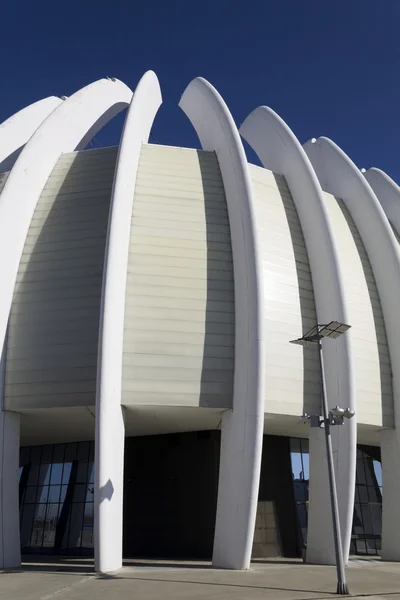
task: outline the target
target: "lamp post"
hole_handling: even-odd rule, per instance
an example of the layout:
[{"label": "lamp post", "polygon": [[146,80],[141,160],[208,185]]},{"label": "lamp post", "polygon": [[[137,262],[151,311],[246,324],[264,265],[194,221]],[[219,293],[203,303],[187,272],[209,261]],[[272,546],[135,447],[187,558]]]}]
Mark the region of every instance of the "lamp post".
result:
[{"label": "lamp post", "polygon": [[350,328],[350,326],[336,321],[332,321],[327,324],[318,324],[308,332],[298,339],[291,341],[291,343],[307,347],[318,345],[321,369],[322,389],[322,417],[313,415],[309,416],[304,414],[302,418],[309,419],[311,427],[324,427],[330,495],[335,552],[337,575],[337,594],[345,595],[349,594],[345,573],[339,515],[336,482],[335,477],[330,426],[340,425],[344,425],[344,418],[348,419],[354,416],[355,412],[348,408],[344,409],[338,406],[330,410],[328,408],[328,403],[326,394],[324,366],[321,341],[324,338],[336,339]]}]

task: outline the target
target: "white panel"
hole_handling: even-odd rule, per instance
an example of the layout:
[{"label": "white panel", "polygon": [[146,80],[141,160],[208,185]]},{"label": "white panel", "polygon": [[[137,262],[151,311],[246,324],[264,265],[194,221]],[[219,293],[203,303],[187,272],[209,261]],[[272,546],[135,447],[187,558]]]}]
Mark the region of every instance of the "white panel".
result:
[{"label": "white panel", "polygon": [[[19,268],[9,323],[5,388],[5,401],[8,408],[30,408],[44,406],[61,407],[95,403],[96,369],[101,290],[105,242],[112,181],[117,148],[63,154],[48,180],[33,217]],[[84,181],[89,193],[92,193],[86,182],[91,181],[92,188],[98,188],[97,201],[93,206],[94,219],[82,220],[81,204],[76,202],[73,194],[65,194],[63,185],[67,185],[70,177],[75,181],[79,193],[79,181]],[[84,245],[72,254],[68,244],[72,238],[83,243],[94,235],[98,242],[94,250]],[[96,155],[100,158],[99,164],[90,170],[90,179],[87,179],[87,164],[95,164]],[[52,237],[51,252],[42,242]],[[104,178],[104,166],[108,167]]]},{"label": "white panel", "polygon": [[[348,305],[349,322],[352,326],[353,357],[357,399],[357,423],[387,427],[393,425],[393,401],[390,369],[382,369],[381,363],[389,365],[389,355],[383,318],[375,281],[365,248],[352,218],[344,203],[328,193],[324,193],[325,205],[330,218],[339,252],[339,264],[343,277]],[[383,420],[383,411],[387,415]],[[381,340],[379,347],[377,340]]]},{"label": "white panel", "polygon": [[[41,124],[23,148],[11,170],[1,194],[0,211],[0,267],[2,283],[2,291],[0,297],[0,351],[5,352],[7,329],[14,293],[18,293],[24,286],[23,280],[17,281],[19,267],[31,222],[38,202],[51,173],[62,153],[82,150],[99,130],[111,119],[125,108],[132,98],[132,91],[121,82],[115,79],[102,79],[80,90],[58,105]],[[50,283],[42,278],[38,281],[26,281],[27,286],[26,291],[37,291],[41,289],[62,288],[62,277]],[[40,236],[37,246],[42,252],[51,250],[59,242],[66,242],[65,236],[61,235],[59,240],[54,234]],[[53,398],[52,393],[37,395],[33,394],[29,395],[29,406],[51,405]],[[70,231],[72,247],[79,247],[81,232]],[[47,209],[51,204],[51,189],[43,193]],[[85,393],[76,395],[76,403],[90,402]],[[65,393],[61,402],[74,403],[73,394]],[[30,252],[36,251],[36,244],[29,238]],[[68,194],[58,193],[57,204],[61,202]],[[95,233],[91,230],[89,238]],[[15,396],[12,402],[15,408]],[[81,191],[81,196],[87,193]]]},{"label": "white panel", "polygon": [[[234,344],[234,300],[233,271],[227,209],[217,160],[215,153],[150,145],[143,145],[136,182],[131,232],[125,312],[123,388],[122,402],[126,405],[145,404],[227,407],[232,404],[233,362],[226,362],[223,370],[219,358],[233,357]],[[163,165],[166,175],[159,175],[159,164]],[[211,185],[204,185],[204,170],[206,166],[207,180]],[[212,198],[207,192],[212,188]],[[210,238],[216,239],[214,247]],[[172,354],[174,361],[166,358]]]},{"label": "white panel", "polygon": [[289,190],[283,176],[274,174],[266,169],[249,164],[250,173],[254,183],[256,224],[260,232],[260,251],[264,275],[266,372],[265,399],[265,409],[266,413],[291,414],[298,417],[305,412],[309,414],[318,413],[321,386],[319,360],[317,350],[307,349],[303,352],[289,342],[314,326],[316,322],[316,316],[310,269],[304,240],[295,206]]},{"label": "white panel", "polygon": [[[98,356],[98,374],[96,390],[95,482],[94,512],[95,532],[95,568],[99,571],[111,571],[122,567],[122,539],[124,467],[124,440],[125,434],[121,402],[123,358],[124,312],[130,237],[130,226],[137,172],[142,144],[148,141],[155,116],[162,101],[160,88],[156,74],[149,70],[138,83],[125,119],[117,160],[112,193],[104,263],[104,272],[101,299]],[[113,493],[107,502],[102,502],[102,490],[107,488],[110,481],[113,486]]]}]

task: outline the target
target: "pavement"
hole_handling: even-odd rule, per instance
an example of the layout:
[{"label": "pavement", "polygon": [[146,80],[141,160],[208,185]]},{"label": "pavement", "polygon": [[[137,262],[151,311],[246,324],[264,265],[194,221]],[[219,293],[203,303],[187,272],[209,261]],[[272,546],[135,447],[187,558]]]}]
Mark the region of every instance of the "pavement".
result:
[{"label": "pavement", "polygon": [[[94,572],[92,559],[82,559],[43,557],[36,559],[31,557],[17,570],[4,571],[0,573],[0,600],[103,600],[116,599],[153,600],[157,599],[174,600],[186,599],[191,600],[324,600],[336,597],[336,571],[334,567],[304,564],[298,560],[274,559],[254,561],[249,571],[230,571],[214,569],[207,562],[126,560],[121,570],[113,574],[99,575]],[[374,559],[355,557],[345,569],[351,597],[369,600],[400,600],[400,564],[380,561],[378,557]]]}]

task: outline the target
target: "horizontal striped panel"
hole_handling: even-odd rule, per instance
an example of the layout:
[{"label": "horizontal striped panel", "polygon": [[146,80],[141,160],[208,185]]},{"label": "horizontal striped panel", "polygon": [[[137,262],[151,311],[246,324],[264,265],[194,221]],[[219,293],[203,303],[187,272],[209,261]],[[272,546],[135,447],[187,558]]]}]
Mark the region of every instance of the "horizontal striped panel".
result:
[{"label": "horizontal striped panel", "polygon": [[383,414],[385,414],[385,426],[393,421],[393,402],[391,369],[384,322],[375,281],[367,254],[356,226],[343,202],[324,192],[325,204],[330,218],[339,252],[340,265],[348,306],[350,330],[347,335],[351,336],[352,342],[356,389],[356,407],[358,423],[383,426]]},{"label": "horizontal striped panel", "polygon": [[27,237],[18,273],[9,323],[6,366],[5,391],[6,405],[8,409],[94,405],[95,399],[99,319],[104,256],[109,207],[117,148],[96,150],[62,155],[48,180],[37,205]]},{"label": "horizontal striped panel", "polygon": [[284,177],[253,165],[249,165],[255,199],[255,221],[258,233],[263,279],[265,310],[265,329],[266,351],[265,409],[267,413],[285,414],[298,416],[304,413],[318,413],[321,387],[319,358],[317,350],[308,348],[303,349],[290,343],[315,325],[317,321],[310,268],[305,243],[296,209]]},{"label": "horizontal striped panel", "polygon": [[234,284],[229,222],[222,181],[215,153],[148,145],[143,145],[136,184],[132,222],[126,294],[123,371],[123,390],[122,401],[124,405],[146,404],[229,408],[232,404],[234,362]]}]

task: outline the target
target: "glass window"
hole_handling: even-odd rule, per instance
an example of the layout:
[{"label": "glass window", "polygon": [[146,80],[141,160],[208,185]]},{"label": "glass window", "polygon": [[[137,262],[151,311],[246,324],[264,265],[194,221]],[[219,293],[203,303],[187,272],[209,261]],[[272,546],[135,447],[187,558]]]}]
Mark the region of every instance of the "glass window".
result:
[{"label": "glass window", "polygon": [[39,486],[35,488],[37,493],[36,498],[36,502],[41,503],[47,503],[48,499],[49,490],[49,486],[45,485],[47,486]]},{"label": "glass window", "polygon": [[82,547],[87,548],[93,548],[93,525],[94,507],[92,502],[88,502],[85,504],[84,515],[83,527],[82,536]]},{"label": "glass window", "polygon": [[[382,515],[382,472],[381,463],[371,456],[360,446],[357,450],[356,482],[353,527],[353,535],[351,545],[351,552],[359,554],[375,554],[380,553],[381,543]],[[293,480],[293,491],[296,505],[300,536],[301,535],[300,543],[305,543],[307,532],[307,522],[309,471],[309,449],[308,440],[300,439],[291,439],[290,443]]]},{"label": "glass window", "polygon": [[381,544],[382,516],[381,504],[382,500],[381,486],[382,478],[381,463],[359,448],[357,452],[356,488],[355,493],[355,505],[353,521],[353,536],[357,536],[358,538],[355,550],[357,554],[380,554]]},{"label": "glass window", "polygon": [[293,482],[293,491],[296,505],[298,524],[298,531],[300,536],[299,543],[302,547],[306,543],[307,531],[308,488],[309,480],[309,465],[308,440],[298,439],[291,439],[290,443],[291,451],[291,459]]},{"label": "glass window", "polygon": [[68,462],[70,463],[64,463],[64,466],[62,478],[62,483],[64,484],[68,484],[71,472],[72,464],[72,462]]},{"label": "glass window", "polygon": [[61,484],[62,481],[63,463],[53,463],[51,467],[51,472],[50,483],[53,484]]},{"label": "glass window", "polygon": [[45,520],[43,538],[42,546],[47,547],[54,547],[57,525],[59,516],[60,506],[58,503],[49,503],[47,506],[46,516]]},{"label": "glass window", "polygon": [[37,487],[35,486],[28,486],[26,489],[25,498],[25,502],[28,503],[35,503],[36,499]]},{"label": "glass window", "polygon": [[27,481],[21,480],[21,503],[20,507],[21,545],[24,552],[37,552],[48,553],[64,551],[74,554],[93,551],[93,516],[94,442],[82,442],[81,443],[50,445],[41,447],[21,448],[20,455],[20,464],[27,459]]},{"label": "glass window", "polygon": [[44,527],[46,518],[46,514],[47,504],[37,504],[36,507],[33,522],[31,535],[30,542],[30,547],[40,547],[42,546]]},{"label": "glass window", "polygon": [[379,487],[382,488],[382,470],[381,463],[378,461],[374,460],[373,462],[373,466],[376,480],[378,484]]},{"label": "glass window", "polygon": [[51,503],[59,503],[60,496],[61,490],[61,485],[52,485],[50,486],[49,487],[49,491],[48,502]]}]

